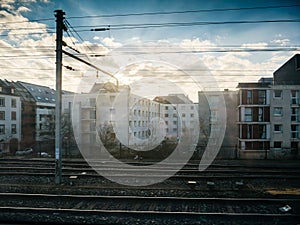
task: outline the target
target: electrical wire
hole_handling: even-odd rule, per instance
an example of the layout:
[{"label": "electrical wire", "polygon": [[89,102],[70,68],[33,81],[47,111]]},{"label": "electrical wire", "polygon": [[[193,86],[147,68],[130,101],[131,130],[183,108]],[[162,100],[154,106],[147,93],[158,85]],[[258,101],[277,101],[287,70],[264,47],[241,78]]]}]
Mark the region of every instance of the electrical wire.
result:
[{"label": "electrical wire", "polygon": [[[79,34],[70,23],[66,20],[65,21],[66,23],[69,28],[74,31],[77,36],[79,39],[80,40],[82,41],[82,44],[84,44],[84,40],[83,39]],[[93,51],[87,44],[86,46],[92,53]],[[88,60],[90,60],[89,57]],[[75,42],[74,45],[75,47]]]},{"label": "electrical wire", "polygon": [[[231,24],[229,25],[244,24],[250,24],[271,23],[296,23],[300,22],[300,19],[278,19],[276,20],[257,20],[225,21],[200,21],[190,22],[158,23],[143,23],[137,24],[139,23],[131,24],[111,24],[107,25],[103,24],[104,25],[83,26],[74,26],[77,28],[83,28],[94,27],[89,30],[91,31],[97,31],[97,27],[106,27],[110,26],[111,31],[112,30],[134,29],[159,28],[172,27],[200,26],[215,25],[224,25]],[[90,31],[88,30],[81,30],[77,32]]]},{"label": "electrical wire", "polygon": [[300,5],[298,4],[293,4],[295,5],[291,5],[271,6],[266,6],[254,7],[234,8],[230,8],[210,9],[191,10],[179,11],[159,12],[154,12],[134,13],[120,14],[100,15],[82,16],[78,16],[66,17],[69,19],[85,19],[96,18],[115,17],[122,17],[135,16],[139,16],[166,15],[177,14],[202,13],[213,12],[232,11],[251,10],[263,9],[267,9],[286,8],[299,7]]}]

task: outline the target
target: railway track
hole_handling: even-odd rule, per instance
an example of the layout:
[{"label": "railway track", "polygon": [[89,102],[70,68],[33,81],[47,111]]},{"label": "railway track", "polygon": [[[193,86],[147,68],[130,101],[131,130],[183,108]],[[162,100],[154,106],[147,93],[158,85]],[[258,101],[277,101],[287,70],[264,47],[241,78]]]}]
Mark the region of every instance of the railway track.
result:
[{"label": "railway track", "polygon": [[[62,223],[67,223],[71,221],[63,221],[74,216],[80,216],[87,217],[94,216],[108,219],[115,216],[123,218],[132,218],[141,220],[145,219],[172,220],[176,221],[185,220],[198,221],[204,218],[219,221],[223,219],[227,221],[236,221],[248,219],[253,222],[261,221],[278,222],[295,222],[300,220],[300,199],[277,199],[255,198],[191,198],[169,197],[151,197],[129,196],[98,196],[76,195],[60,195],[38,194],[2,193],[0,196],[0,209],[1,211],[0,220],[5,222],[7,216],[18,214],[18,218],[25,219],[19,214],[30,215],[31,222],[38,218],[38,222],[55,222],[59,217]],[[45,217],[47,220],[41,221],[40,215],[51,215],[51,218]],[[281,209],[287,206],[291,209],[285,212]]]},{"label": "railway track", "polygon": [[[54,178],[55,172],[53,159],[0,159],[0,177],[2,181],[0,188],[1,192],[19,192],[17,193],[0,193],[0,222],[15,224],[24,223],[48,224],[52,223],[73,224],[174,224],[249,224],[296,224],[300,219],[300,195],[291,194],[273,195],[267,193],[264,187],[273,188],[279,191],[288,187],[299,189],[300,166],[296,164],[284,164],[276,166],[269,164],[257,164],[245,166],[237,163],[233,165],[213,164],[206,170],[199,172],[197,163],[189,163],[171,178],[161,183],[144,187],[128,187],[116,184],[104,178],[98,174],[85,162],[81,160],[63,160],[63,185],[54,185]],[[127,171],[118,166],[108,162],[102,162],[97,166],[102,170],[111,171],[111,176],[133,179],[144,174],[139,166],[148,164],[141,162],[134,162],[135,168]],[[164,176],[164,173],[172,171],[172,164],[156,167],[153,171],[152,176]],[[285,207],[291,207],[286,211],[279,210]]]},{"label": "railway track", "polygon": [[[103,171],[110,172],[110,177],[143,177],[145,172],[152,172],[152,177],[163,177],[165,172],[166,173],[174,172],[172,179],[200,179],[209,177],[218,178],[239,178],[260,179],[258,178],[267,179],[297,179],[300,175],[300,167],[284,167],[276,168],[268,166],[253,166],[244,167],[239,165],[229,166],[212,165],[207,169],[203,171],[198,171],[198,164],[188,164],[183,168],[177,172],[172,169],[172,165],[158,166],[158,167],[142,169],[138,166],[134,169],[125,169],[117,165],[112,167],[111,162],[98,164],[96,169]],[[41,176],[53,176],[55,173],[54,162],[50,160],[25,160],[14,159],[10,160],[0,160],[0,175],[18,175]],[[63,162],[63,176],[99,177],[98,173],[85,162],[81,161],[76,162],[72,161]]]}]

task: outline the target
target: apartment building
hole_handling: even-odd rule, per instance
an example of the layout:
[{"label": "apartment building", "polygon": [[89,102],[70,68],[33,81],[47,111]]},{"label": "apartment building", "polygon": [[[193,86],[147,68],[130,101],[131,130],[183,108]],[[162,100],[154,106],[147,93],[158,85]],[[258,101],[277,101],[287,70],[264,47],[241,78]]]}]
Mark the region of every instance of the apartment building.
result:
[{"label": "apartment building", "polygon": [[54,151],[55,129],[55,90],[45,86],[39,85],[23,82],[18,81],[17,83],[24,88],[27,92],[34,100],[35,104],[35,108],[31,115],[31,116],[35,117],[35,143],[34,148],[35,152],[47,152],[52,155]]},{"label": "apartment building", "polygon": [[238,139],[238,158],[251,158],[255,155],[256,158],[267,158],[267,155],[270,148],[270,84],[263,82],[261,83],[239,83],[238,88],[239,88],[238,99],[238,112],[239,116],[238,121],[238,128],[239,132]]},{"label": "apartment building", "polygon": [[198,105],[193,103],[188,97],[183,94],[171,94],[167,96],[158,96],[154,98],[154,101],[159,103],[161,110],[161,117],[164,121],[165,125],[165,139],[172,141],[179,141],[181,136],[185,133],[192,135],[199,130],[198,111]]},{"label": "apartment building", "polygon": [[21,135],[21,104],[20,97],[15,93],[15,89],[10,83],[5,80],[0,80],[0,149],[4,152],[9,153],[13,153],[20,148]]},{"label": "apartment building", "polygon": [[278,69],[274,72],[273,79],[262,79],[256,83],[239,83],[238,118],[239,133],[238,138],[238,150],[239,158],[256,158],[260,159],[279,158],[295,158],[299,156],[299,120],[299,103],[300,81],[300,55],[296,54]]},{"label": "apartment building", "polygon": [[[221,115],[224,110],[226,113],[226,120],[224,137],[216,158],[221,159],[232,159],[237,158],[237,138],[238,134],[237,119],[237,91],[225,89],[224,91],[216,91],[198,92],[198,98],[199,110],[198,110],[200,126],[200,132],[198,145],[199,151],[199,156],[202,156],[206,148],[209,139],[215,137],[211,137],[211,130],[217,134],[221,132],[221,130],[219,130],[220,124],[223,121],[224,115]],[[224,99],[225,104],[221,104],[219,101]],[[226,107],[222,110],[221,107]]]},{"label": "apartment building", "polygon": [[154,149],[158,146],[165,140],[176,142],[180,141],[180,137],[188,133],[197,133],[198,129],[198,116],[197,105],[193,104],[186,96],[182,95],[159,96],[152,100],[135,95],[131,93],[129,86],[119,86],[117,90],[113,84],[102,84],[94,84],[89,93],[63,95],[63,107],[64,112],[72,111],[72,125],[74,129],[75,140],[80,147],[88,148],[91,154],[99,149],[99,136],[103,145],[112,150],[114,148],[118,149],[120,145],[138,151],[142,151]]}]

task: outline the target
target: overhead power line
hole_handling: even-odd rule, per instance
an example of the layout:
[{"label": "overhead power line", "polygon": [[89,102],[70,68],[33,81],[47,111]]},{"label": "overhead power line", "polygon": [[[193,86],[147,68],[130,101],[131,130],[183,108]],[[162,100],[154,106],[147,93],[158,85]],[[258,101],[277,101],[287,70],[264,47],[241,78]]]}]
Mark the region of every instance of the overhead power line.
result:
[{"label": "overhead power line", "polygon": [[[198,26],[213,25],[240,24],[250,24],[271,23],[295,23],[300,22],[300,19],[279,19],[275,20],[252,20],[230,21],[203,21],[187,22],[157,23],[151,23],[129,24],[122,24],[98,25],[101,26],[110,26],[111,31],[112,30],[131,29],[159,28],[164,27],[172,27],[193,26]],[[91,27],[97,27],[96,25],[94,26],[76,26],[76,28]],[[98,28],[93,28],[89,30],[92,31],[97,31]],[[89,31],[87,30],[80,30],[83,31]]]},{"label": "overhead power line", "polygon": [[[235,49],[214,49],[194,50],[190,50],[170,51],[165,50],[161,51],[155,51],[151,52],[145,51],[122,51],[111,54],[104,55],[100,54],[98,55],[93,53],[87,54],[80,53],[74,54],[73,55],[81,57],[91,56],[92,57],[96,57],[98,56],[103,57],[103,56],[107,57],[111,57],[121,55],[145,55],[166,54],[184,54],[191,53],[189,54],[196,53],[231,53],[238,52],[236,53],[245,52],[287,52],[300,51],[300,47],[278,48],[251,48],[243,47],[245,48]],[[0,56],[3,60],[13,58],[27,58],[25,59],[42,58],[44,57],[49,58],[54,58],[54,53],[53,55],[49,54],[41,55],[43,54],[24,54],[16,55],[1,55]]]},{"label": "overhead power line", "polygon": [[[286,5],[264,6],[250,7],[228,8],[221,8],[209,9],[187,10],[180,11],[158,12],[154,12],[132,13],[116,14],[100,15],[93,15],[79,16],[75,16],[67,17],[67,19],[86,19],[93,18],[118,17],[139,16],[163,15],[178,14],[200,13],[218,12],[229,11],[255,10],[272,9],[289,8],[300,7],[300,4],[293,4],[291,5]],[[53,21],[53,18],[39,18],[41,19],[13,21],[1,22],[0,23],[1,24],[14,24],[27,23],[36,22]]]},{"label": "overhead power line", "polygon": [[191,10],[179,11],[159,12],[154,12],[134,13],[120,14],[100,15],[80,16],[66,17],[69,19],[85,19],[92,18],[119,17],[138,16],[144,16],[151,15],[149,16],[156,15],[164,15],[177,14],[196,13],[218,12],[227,11],[233,11],[250,10],[269,9],[283,8],[287,8],[298,7],[300,6],[299,4],[293,4],[295,5],[291,5],[271,6],[266,6],[254,7],[234,8],[229,8],[209,9]]}]

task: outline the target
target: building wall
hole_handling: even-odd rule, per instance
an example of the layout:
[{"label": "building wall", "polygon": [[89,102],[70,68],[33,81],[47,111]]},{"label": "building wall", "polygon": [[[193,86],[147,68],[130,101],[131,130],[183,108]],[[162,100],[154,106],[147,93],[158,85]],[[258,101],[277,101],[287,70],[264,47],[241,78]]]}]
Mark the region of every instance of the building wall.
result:
[{"label": "building wall", "polygon": [[74,95],[63,95],[63,102],[62,107],[66,115],[70,113],[68,108],[71,103],[72,120],[72,128],[75,129],[74,133],[78,146],[90,147],[91,153],[97,149],[97,139],[100,135],[103,144],[108,147],[111,145],[117,146],[119,142],[123,145],[135,150],[145,150],[146,146],[150,150],[160,145],[162,141],[167,139],[175,142],[180,140],[180,135],[194,134],[199,127],[197,111],[197,105],[193,104],[164,104],[146,99],[136,95],[130,94],[130,90],[125,88],[120,93],[112,92],[78,94]]},{"label": "building wall", "polygon": [[[299,99],[300,85],[272,85],[270,116],[271,114],[271,136],[270,151],[269,158],[292,158],[299,154],[298,152],[299,144],[299,128],[300,124],[299,111]],[[296,95],[292,99],[292,93]],[[278,109],[281,109],[281,113],[278,113]]]},{"label": "building wall", "polygon": [[285,63],[278,69],[274,72],[274,84],[277,85],[300,85],[300,54],[297,54],[295,55]]},{"label": "building wall", "polygon": [[262,87],[259,85],[253,84],[252,86],[240,88],[239,92],[238,119],[238,127],[239,131],[238,140],[238,147],[237,158],[254,158],[258,159],[267,158],[268,153],[270,146],[270,118],[269,114],[270,110],[270,92],[269,87]]},{"label": "building wall", "polygon": [[200,158],[206,148],[208,140],[210,137],[213,123],[216,126],[222,115],[220,115],[220,104],[218,101],[221,95],[223,95],[225,103],[226,111],[226,128],[224,138],[217,157],[219,159],[231,159],[236,158],[237,144],[237,138],[238,134],[237,129],[237,93],[238,92],[234,91],[225,90],[221,92],[199,92],[199,114],[200,132],[198,145],[200,150]]},{"label": "building wall", "polygon": [[[4,95],[0,94],[0,115],[1,113],[0,122],[0,147],[3,151],[10,152],[14,154],[15,151],[19,149],[19,143],[21,139],[21,104],[20,97],[13,95]],[[18,142],[13,145],[12,147],[10,143],[14,138]]]}]

